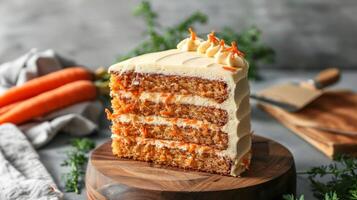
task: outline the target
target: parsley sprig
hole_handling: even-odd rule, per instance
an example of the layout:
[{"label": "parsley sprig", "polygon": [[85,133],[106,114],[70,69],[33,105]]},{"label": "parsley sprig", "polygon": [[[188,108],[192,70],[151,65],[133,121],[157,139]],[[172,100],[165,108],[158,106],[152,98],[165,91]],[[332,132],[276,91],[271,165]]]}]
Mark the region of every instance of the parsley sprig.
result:
[{"label": "parsley sprig", "polygon": [[88,160],[87,153],[95,147],[95,142],[87,138],[81,138],[79,139],[75,139],[71,141],[72,149],[68,152],[67,153],[67,158],[62,164],[62,166],[68,166],[70,170],[68,173],[64,174],[65,182],[65,188],[66,192],[74,192],[78,194],[79,194],[84,183],[84,177],[85,171],[84,167]]},{"label": "parsley sprig", "polygon": [[[345,156],[339,156],[335,158],[335,162],[331,164],[312,168],[306,172],[298,173],[300,174],[307,175],[312,187],[312,189],[316,198],[324,200],[357,200],[357,158],[353,158]],[[291,195],[284,196],[285,200],[295,200],[295,198]],[[299,200],[304,200],[304,196],[300,196]],[[327,181],[321,181],[321,178],[327,179]]]}]

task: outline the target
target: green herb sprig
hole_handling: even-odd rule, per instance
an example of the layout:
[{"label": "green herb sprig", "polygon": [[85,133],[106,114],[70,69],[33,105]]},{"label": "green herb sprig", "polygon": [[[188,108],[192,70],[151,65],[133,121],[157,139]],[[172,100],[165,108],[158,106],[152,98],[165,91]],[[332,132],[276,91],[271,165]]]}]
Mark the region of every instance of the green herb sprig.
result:
[{"label": "green herb sprig", "polygon": [[[134,10],[134,15],[143,19],[146,25],[146,29],[144,33],[145,39],[133,49],[127,53],[118,57],[116,62],[120,62],[129,58],[147,53],[176,48],[176,46],[180,41],[188,36],[188,28],[193,27],[197,24],[206,24],[208,20],[208,15],[198,11],[193,13],[182,21],[172,26],[167,27],[163,27],[157,22],[158,13],[153,10],[149,1],[142,1]],[[258,66],[262,64],[273,63],[275,56],[273,49],[263,44],[261,40],[261,31],[256,27],[253,26],[247,29],[246,29],[239,33],[228,27],[225,27],[216,35],[226,41],[238,41],[239,49],[246,53],[246,58],[250,64],[248,75],[249,79],[259,79]],[[96,72],[96,79],[95,84],[100,89],[100,93],[107,97],[109,93],[108,84],[109,86],[109,75],[104,68],[99,68]],[[207,33],[199,34],[197,35],[205,39]]]},{"label": "green herb sprig", "polygon": [[[319,199],[326,200],[357,200],[357,158],[353,158],[345,156],[337,156],[334,163],[327,165],[312,168],[306,172],[298,173],[300,174],[307,175],[313,190],[315,197]],[[292,195],[287,195],[283,197],[286,200],[296,200]],[[323,181],[319,180],[321,178],[327,178],[327,181]],[[298,200],[304,200],[303,196]]]},{"label": "green herb sprig", "polygon": [[86,164],[88,160],[87,153],[95,147],[95,142],[87,138],[81,138],[79,139],[75,139],[71,141],[72,149],[68,152],[67,153],[67,159],[60,165],[63,166],[67,166],[71,169],[68,173],[64,174],[65,182],[65,188],[66,192],[74,192],[78,194],[79,194],[84,184],[84,173],[85,175],[84,167]]},{"label": "green herb sprig", "polygon": [[[119,57],[117,61],[121,61],[135,56],[147,53],[175,48],[178,42],[187,37],[187,31],[189,27],[194,27],[195,24],[203,24],[207,23],[208,19],[207,15],[198,11],[192,14],[181,22],[170,27],[163,28],[157,21],[158,14],[152,9],[151,4],[147,1],[142,1],[134,11],[134,15],[142,18],[145,22],[147,27],[145,32],[148,36],[146,40],[145,40],[131,51],[124,55]],[[255,79],[259,78],[257,68],[259,64],[266,63],[272,63],[274,60],[275,54],[272,48],[271,48],[261,43],[261,32],[258,28],[253,26],[239,33],[235,32],[232,28],[225,27],[219,32],[218,36],[226,41],[238,41],[239,47],[246,55],[246,59],[250,62],[249,74],[249,78]],[[197,34],[203,38],[207,37],[206,34]]]},{"label": "green herb sprig", "polygon": [[[328,192],[330,193],[326,193],[322,199],[325,200],[341,200],[336,196],[338,195],[334,192]],[[298,198],[295,198],[294,195],[284,195],[283,198],[285,200],[305,200],[304,195],[302,195]]]},{"label": "green herb sprig", "polygon": [[165,50],[175,48],[178,42],[187,36],[187,29],[197,23],[201,24],[205,24],[207,21],[207,16],[200,12],[196,12],[191,15],[185,19],[181,22],[171,27],[162,28],[157,21],[158,14],[152,9],[151,4],[147,1],[143,1],[136,7],[134,11],[134,15],[142,18],[145,22],[146,26],[146,30],[145,32],[148,36],[144,41],[135,48],[125,55],[119,57],[117,61],[120,61],[139,55],[152,52]]}]

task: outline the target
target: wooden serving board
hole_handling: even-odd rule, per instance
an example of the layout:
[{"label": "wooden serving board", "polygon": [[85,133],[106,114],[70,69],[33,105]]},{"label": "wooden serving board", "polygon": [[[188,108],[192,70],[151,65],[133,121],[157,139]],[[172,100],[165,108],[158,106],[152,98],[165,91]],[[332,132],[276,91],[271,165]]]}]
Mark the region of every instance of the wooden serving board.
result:
[{"label": "wooden serving board", "polygon": [[[299,136],[331,158],[339,154],[344,154],[357,155],[357,94],[350,91],[330,91],[324,93],[324,94],[299,112],[295,113],[290,113],[279,108],[265,104],[259,104],[261,108],[271,115],[280,122]],[[341,130],[349,133],[340,133],[298,125],[296,125],[296,122],[300,122],[317,125],[321,127]]]},{"label": "wooden serving board", "polygon": [[253,152],[252,164],[249,170],[240,177],[232,177],[200,172],[183,170],[175,168],[155,166],[151,163],[120,159],[112,155],[111,151],[110,140],[93,151],[88,164],[86,176],[86,186],[88,199],[104,200],[109,199],[168,199],[172,200],[179,199],[196,199],[234,199],[243,200],[247,199],[262,200],[277,200],[282,199],[282,194],[295,194],[296,186],[296,175],[294,161],[290,152],[280,144],[268,139],[254,135],[252,152]]}]

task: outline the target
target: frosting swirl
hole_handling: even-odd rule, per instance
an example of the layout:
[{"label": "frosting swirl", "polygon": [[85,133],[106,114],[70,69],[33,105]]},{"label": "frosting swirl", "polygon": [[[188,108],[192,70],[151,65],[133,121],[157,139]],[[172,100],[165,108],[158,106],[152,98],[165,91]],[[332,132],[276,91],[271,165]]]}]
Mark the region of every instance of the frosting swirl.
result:
[{"label": "frosting swirl", "polygon": [[207,41],[201,43],[198,48],[197,51],[202,54],[206,54],[209,57],[213,57],[215,53],[219,50],[219,45],[218,47],[219,41],[217,37],[215,37],[215,32],[212,31],[211,33],[207,35]]},{"label": "frosting swirl", "polygon": [[227,51],[227,46],[225,45],[225,41],[223,40],[220,41],[220,46],[219,50],[214,56],[215,62],[219,63],[220,64],[224,64],[224,65],[226,64],[226,60],[229,53],[229,51]]},{"label": "frosting swirl", "polygon": [[203,42],[199,45],[197,51],[199,52],[197,53],[205,54],[205,53],[207,49],[208,47],[209,49],[210,43],[209,41],[205,41]]},{"label": "frosting swirl", "polygon": [[195,32],[190,28],[189,27],[190,37],[183,40],[177,45],[177,48],[181,50],[182,51],[196,51],[201,42],[201,40],[197,37]]},{"label": "frosting swirl", "polygon": [[227,58],[226,59],[226,64],[233,67],[241,67],[245,66],[244,60],[243,59],[244,53],[238,50],[237,44],[234,40],[231,44],[231,47],[228,49],[230,52]]},{"label": "frosting swirl", "polygon": [[205,54],[208,57],[213,57],[216,63],[228,66],[237,68],[246,66],[246,63],[244,59],[244,53],[238,50],[237,44],[234,40],[230,46],[225,45],[224,40],[220,40],[215,36],[215,32],[212,31],[211,33],[207,35],[207,40],[203,41],[197,37],[195,32],[191,28],[189,29],[190,37],[183,40],[177,45],[177,48],[183,51],[196,51],[201,54]]}]

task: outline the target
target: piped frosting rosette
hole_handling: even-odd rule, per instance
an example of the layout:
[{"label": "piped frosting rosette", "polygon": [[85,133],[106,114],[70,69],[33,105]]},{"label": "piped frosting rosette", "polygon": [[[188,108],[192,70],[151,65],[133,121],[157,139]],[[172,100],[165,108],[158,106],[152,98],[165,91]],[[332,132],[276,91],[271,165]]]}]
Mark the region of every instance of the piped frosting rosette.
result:
[{"label": "piped frosting rosette", "polygon": [[181,50],[182,51],[196,51],[199,45],[200,45],[202,41],[203,40],[197,37],[195,32],[190,28],[189,27],[190,37],[185,39],[178,43],[177,48]]},{"label": "piped frosting rosette", "polygon": [[190,37],[183,40],[176,47],[182,51],[197,51],[197,53],[207,55],[205,56],[214,58],[215,62],[219,64],[224,65],[224,67],[240,68],[246,66],[246,63],[244,59],[244,53],[239,50],[236,42],[234,40],[231,44],[231,46],[226,45],[224,40],[221,40],[215,36],[215,34],[213,31],[207,35],[207,40],[205,41],[197,37],[195,32],[190,28]]}]

